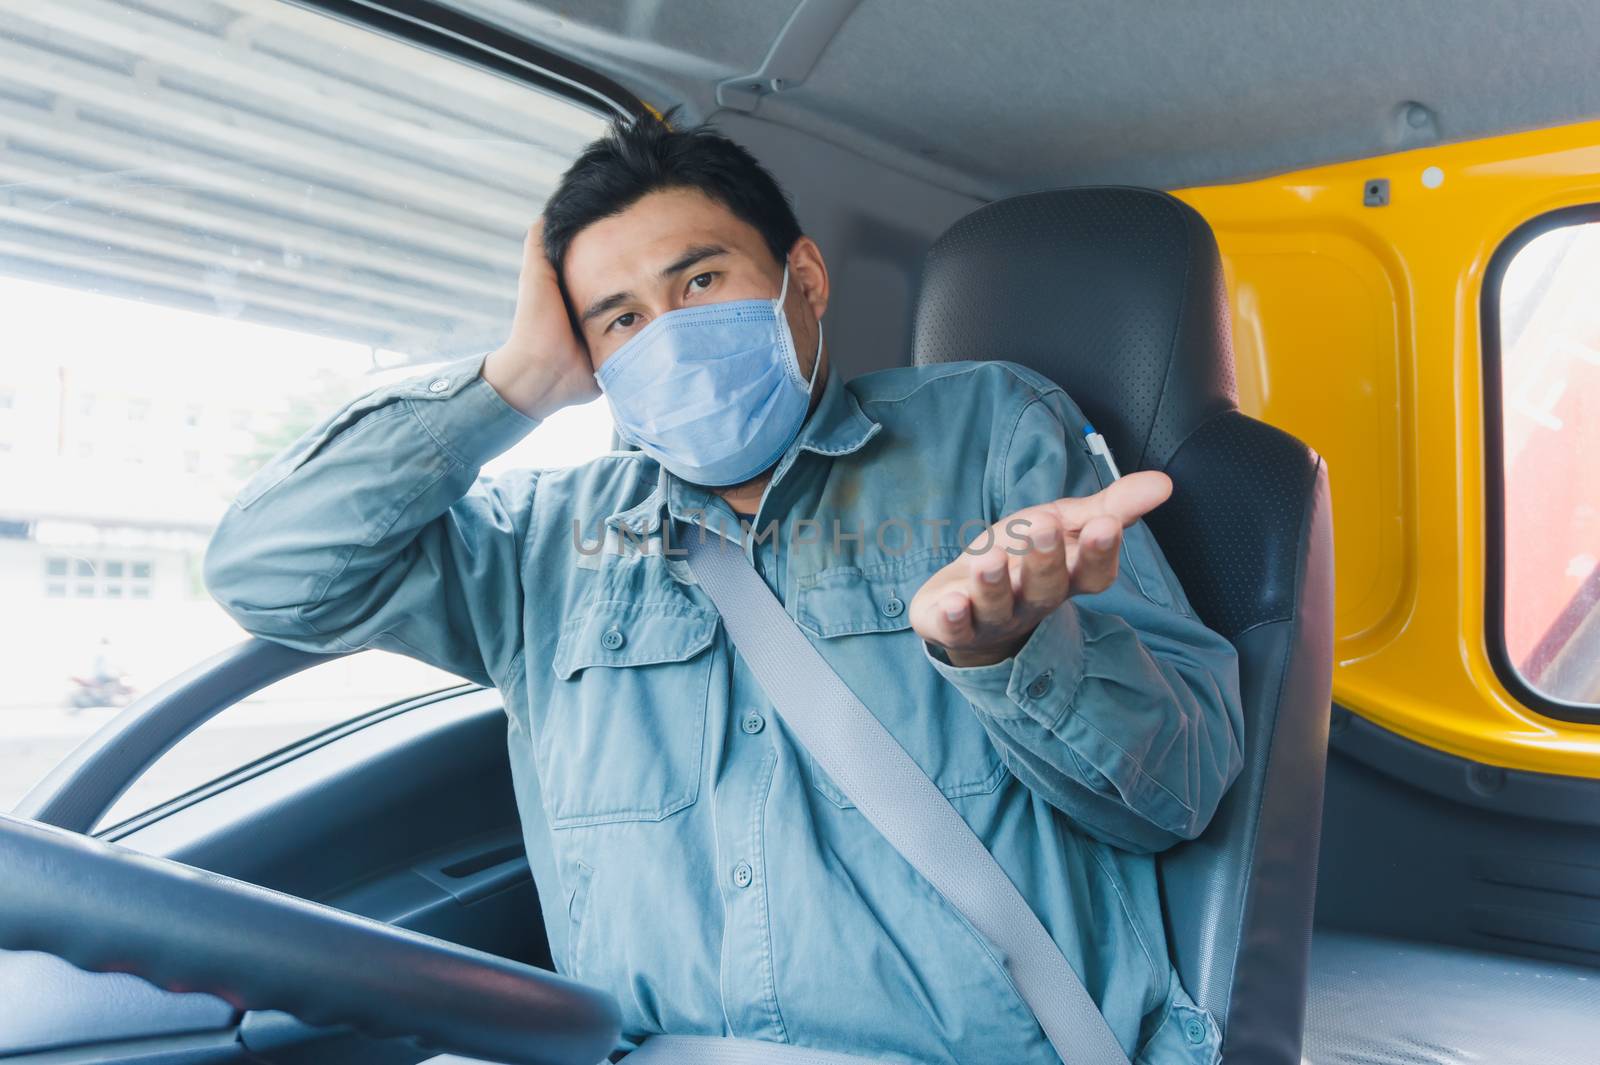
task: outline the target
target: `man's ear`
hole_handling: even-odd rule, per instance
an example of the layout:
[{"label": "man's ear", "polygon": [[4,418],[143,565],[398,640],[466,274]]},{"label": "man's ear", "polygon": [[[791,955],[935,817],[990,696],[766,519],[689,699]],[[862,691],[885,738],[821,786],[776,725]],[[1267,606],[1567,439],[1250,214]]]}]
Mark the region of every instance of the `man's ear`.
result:
[{"label": "man's ear", "polygon": [[827,268],[820,248],[812,237],[803,234],[795,242],[789,251],[790,287],[798,287],[811,307],[814,317],[820,319],[825,312],[829,300],[830,286]]}]

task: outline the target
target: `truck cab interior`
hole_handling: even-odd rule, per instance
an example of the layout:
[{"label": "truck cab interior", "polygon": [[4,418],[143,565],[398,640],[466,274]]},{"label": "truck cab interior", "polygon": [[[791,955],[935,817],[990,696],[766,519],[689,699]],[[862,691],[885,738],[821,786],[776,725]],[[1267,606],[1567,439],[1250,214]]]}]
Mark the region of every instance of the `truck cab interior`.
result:
[{"label": "truck cab interior", "polygon": [[[1201,616],[1239,649],[1246,704],[1246,767],[1208,831],[1161,857],[1165,917],[1184,984],[1222,1027],[1228,1065],[1558,1065],[1594,1061],[1600,1037],[1600,437],[1600,229],[1600,10],[1587,4],[1223,2],[1185,7],[1097,1],[633,0],[572,6],[521,0],[0,0],[0,403],[0,570],[16,690],[0,694],[0,966],[0,1061],[233,1063],[594,1062],[617,1035],[607,995],[555,974],[568,929],[542,921],[539,892],[555,882],[549,848],[521,828],[499,692],[373,651],[319,657],[241,634],[195,583],[204,536],[243,478],[344,397],[496,344],[510,319],[522,234],[565,167],[611,116],[648,113],[716,123],[780,178],[836,280],[826,330],[841,374],[964,358],[1017,360],[1060,382],[1105,433],[1124,468],[1164,469],[1177,487],[1150,524]],[[131,650],[132,698],[91,692],[64,710],[51,686],[103,631]],[[612,445],[602,404],[535,433],[509,463],[572,464]]]}]

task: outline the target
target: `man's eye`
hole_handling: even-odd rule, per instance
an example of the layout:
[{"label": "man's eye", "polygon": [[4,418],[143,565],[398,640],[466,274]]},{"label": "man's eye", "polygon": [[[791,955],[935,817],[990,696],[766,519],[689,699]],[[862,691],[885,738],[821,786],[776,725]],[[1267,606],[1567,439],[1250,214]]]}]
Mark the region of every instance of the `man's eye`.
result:
[{"label": "man's eye", "polygon": [[631,319],[637,317],[636,312],[627,312],[615,319],[612,324],[613,328],[619,326],[626,328],[631,325]]},{"label": "man's eye", "polygon": [[715,276],[715,272],[705,272],[692,278],[689,283],[692,288],[704,279],[704,284],[699,286],[699,290],[703,291],[709,286],[711,279]]}]

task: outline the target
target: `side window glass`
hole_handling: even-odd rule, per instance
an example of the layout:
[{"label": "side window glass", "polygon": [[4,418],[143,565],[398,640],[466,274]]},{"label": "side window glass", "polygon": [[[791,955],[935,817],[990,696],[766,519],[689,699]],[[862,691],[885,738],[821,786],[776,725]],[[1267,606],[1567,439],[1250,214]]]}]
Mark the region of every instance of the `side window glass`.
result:
[{"label": "side window glass", "polygon": [[[0,707],[0,807],[5,809],[120,706],[246,635],[206,594],[199,567],[212,529],[240,488],[269,459],[328,413],[367,391],[499,344],[511,320],[524,233],[571,159],[604,129],[607,117],[579,103],[282,0],[151,3],[141,0],[0,4],[0,91],[5,233],[0,250],[0,644],[9,650]],[[460,682],[416,662],[369,652],[293,678],[215,719],[166,759],[123,805],[156,802],[341,721],[407,696]],[[599,401],[551,418],[482,472],[579,463],[610,448],[609,410]]]},{"label": "side window glass", "polygon": [[1486,385],[1498,394],[1501,422],[1486,429],[1498,437],[1498,468],[1491,468],[1491,497],[1498,498],[1498,527],[1489,530],[1500,551],[1491,551],[1491,566],[1499,568],[1499,615],[1488,622],[1501,628],[1502,667],[1539,700],[1600,710],[1600,210],[1555,215],[1533,224],[1534,237],[1515,237],[1496,258],[1504,270],[1491,270],[1491,287],[1485,294],[1488,325],[1498,333],[1486,338],[1491,356]]}]

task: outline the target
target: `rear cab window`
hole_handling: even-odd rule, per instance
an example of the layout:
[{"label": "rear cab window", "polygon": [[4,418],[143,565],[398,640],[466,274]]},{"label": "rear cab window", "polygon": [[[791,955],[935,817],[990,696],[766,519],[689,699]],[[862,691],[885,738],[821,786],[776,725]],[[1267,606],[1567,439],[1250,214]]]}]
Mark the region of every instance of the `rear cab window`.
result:
[{"label": "rear cab window", "polygon": [[1484,298],[1490,509],[1489,638],[1498,673],[1512,690],[1537,710],[1577,720],[1600,721],[1600,205],[1555,211],[1518,229],[1497,252],[1487,277]]}]

